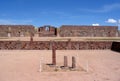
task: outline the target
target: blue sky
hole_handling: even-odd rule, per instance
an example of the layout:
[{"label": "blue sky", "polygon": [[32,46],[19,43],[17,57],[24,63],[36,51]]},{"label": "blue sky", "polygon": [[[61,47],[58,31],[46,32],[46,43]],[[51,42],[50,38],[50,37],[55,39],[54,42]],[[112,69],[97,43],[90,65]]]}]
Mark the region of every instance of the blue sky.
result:
[{"label": "blue sky", "polygon": [[120,0],[0,0],[0,24],[31,24],[35,26],[51,25],[55,26],[68,25],[118,25],[116,24],[120,23]]}]

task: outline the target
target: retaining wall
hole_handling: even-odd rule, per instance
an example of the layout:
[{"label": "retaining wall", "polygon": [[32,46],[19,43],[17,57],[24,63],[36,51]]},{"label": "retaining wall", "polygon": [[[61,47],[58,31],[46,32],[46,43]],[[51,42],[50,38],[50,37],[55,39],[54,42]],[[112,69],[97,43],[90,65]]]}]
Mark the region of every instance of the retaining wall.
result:
[{"label": "retaining wall", "polygon": [[6,50],[50,50],[52,49],[52,45],[54,45],[57,50],[81,50],[96,49],[102,49],[100,50],[107,49],[111,49],[112,43],[113,42],[99,41],[85,41],[87,42],[81,41],[55,41],[57,42],[49,41],[32,41],[34,42],[26,41],[0,41],[0,50],[3,50],[1,49]]}]

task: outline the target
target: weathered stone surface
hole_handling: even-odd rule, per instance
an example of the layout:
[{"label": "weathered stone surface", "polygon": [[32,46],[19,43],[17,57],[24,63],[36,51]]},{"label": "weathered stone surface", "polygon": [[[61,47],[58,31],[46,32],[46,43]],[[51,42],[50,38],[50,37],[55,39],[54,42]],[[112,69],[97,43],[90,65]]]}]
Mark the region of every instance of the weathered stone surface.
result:
[{"label": "weathered stone surface", "polygon": [[55,46],[52,46],[52,64],[55,65],[56,65],[56,51]]},{"label": "weathered stone surface", "polygon": [[46,25],[48,26],[45,26],[39,27],[38,32],[40,37],[53,37],[57,36],[57,28],[56,28],[52,26]]},{"label": "weathered stone surface", "polygon": [[68,67],[68,61],[67,56],[64,56],[64,67]]},{"label": "weathered stone surface", "polygon": [[72,68],[76,68],[76,59],[73,55],[72,58]]},{"label": "weathered stone surface", "polygon": [[30,36],[31,32],[32,33],[34,34],[35,30],[34,31],[34,26],[30,25],[0,25],[0,37],[19,37]]},{"label": "weathered stone surface", "polygon": [[80,26],[68,25],[64,25],[59,28],[57,28],[53,26],[46,25],[35,29],[36,28],[32,25],[0,25],[0,37],[23,37],[30,36],[31,34],[31,33],[35,35],[35,36],[39,35],[39,37],[54,37],[58,36],[63,37],[117,37],[119,36],[120,38],[120,31],[118,30],[118,26]]},{"label": "weathered stone surface", "polygon": [[31,50],[29,49],[38,50],[51,50],[51,46],[54,45],[57,51],[58,50],[89,50],[90,48],[90,50],[94,49],[92,50],[97,49],[103,49],[101,50],[106,49],[111,49],[112,43],[111,41],[106,42],[108,41],[84,41],[86,42],[82,41],[71,41],[71,46],[70,48],[72,49],[67,49],[68,47],[68,42],[66,41],[60,41],[52,42],[52,43],[51,45],[51,41],[34,41],[33,40],[32,45],[30,41],[0,41],[0,49],[12,49],[16,50],[14,49],[18,50],[16,49],[27,50]]},{"label": "weathered stone surface", "polygon": [[118,27],[116,26],[80,26],[68,25],[64,25],[60,27],[60,36],[63,37],[118,37]]},{"label": "weathered stone surface", "polygon": [[71,39],[68,39],[67,46],[68,51],[70,48],[71,50]]},{"label": "weathered stone surface", "polygon": [[33,42],[33,36],[31,34],[30,38],[30,42]]}]

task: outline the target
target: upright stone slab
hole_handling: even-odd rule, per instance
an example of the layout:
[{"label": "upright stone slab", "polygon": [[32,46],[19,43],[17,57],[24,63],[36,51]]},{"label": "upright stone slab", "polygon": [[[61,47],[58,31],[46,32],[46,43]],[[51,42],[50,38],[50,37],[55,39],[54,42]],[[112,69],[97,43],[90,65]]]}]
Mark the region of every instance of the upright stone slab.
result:
[{"label": "upright stone slab", "polygon": [[76,59],[73,55],[72,58],[72,68],[76,68]]},{"label": "upright stone slab", "polygon": [[57,28],[57,37],[60,37],[60,28]]},{"label": "upright stone slab", "polygon": [[68,45],[67,49],[70,50],[71,50],[71,39],[68,39],[67,45],[68,43],[67,47]]},{"label": "upright stone slab", "polygon": [[30,42],[33,42],[33,36],[31,34],[30,38]]},{"label": "upright stone slab", "polygon": [[31,34],[30,39],[30,44],[29,42],[30,48],[28,49],[33,49],[33,36]]},{"label": "upright stone slab", "polygon": [[56,65],[56,50],[54,44],[52,47],[52,64],[55,65]]},{"label": "upright stone slab", "polygon": [[8,33],[8,37],[11,37],[11,33]]},{"label": "upright stone slab", "polygon": [[68,61],[67,56],[64,56],[64,67],[68,67]]},{"label": "upright stone slab", "polygon": [[49,48],[51,51],[54,45],[54,41],[51,41],[50,39],[50,44],[49,42],[50,46]]},{"label": "upright stone slab", "polygon": [[76,50],[79,50],[79,43],[77,43],[76,46]]}]

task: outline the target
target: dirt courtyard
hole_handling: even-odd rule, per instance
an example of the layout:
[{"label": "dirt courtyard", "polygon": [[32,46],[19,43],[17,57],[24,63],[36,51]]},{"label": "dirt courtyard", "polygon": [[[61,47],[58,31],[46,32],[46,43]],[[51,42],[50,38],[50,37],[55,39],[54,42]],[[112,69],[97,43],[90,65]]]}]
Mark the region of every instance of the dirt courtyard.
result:
[{"label": "dirt courtyard", "polygon": [[[120,81],[120,53],[109,50],[57,50],[56,52],[57,60],[57,64],[59,65],[63,65],[63,58],[64,56],[68,56],[68,65],[71,66],[71,60],[72,56],[75,56],[76,58],[77,67],[82,67],[85,71],[76,71],[58,72],[50,72],[42,71],[44,72],[39,72],[40,60],[42,59],[43,64],[48,64],[52,62],[51,56],[52,58],[52,54],[51,50],[0,50],[0,81]],[[86,70],[88,69],[88,73]]]}]

